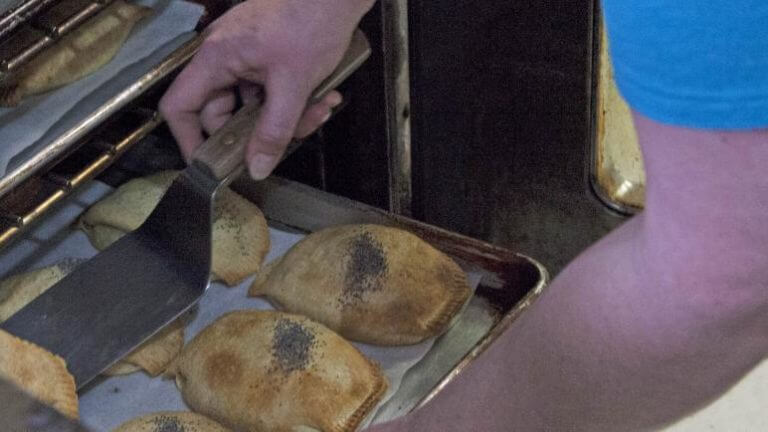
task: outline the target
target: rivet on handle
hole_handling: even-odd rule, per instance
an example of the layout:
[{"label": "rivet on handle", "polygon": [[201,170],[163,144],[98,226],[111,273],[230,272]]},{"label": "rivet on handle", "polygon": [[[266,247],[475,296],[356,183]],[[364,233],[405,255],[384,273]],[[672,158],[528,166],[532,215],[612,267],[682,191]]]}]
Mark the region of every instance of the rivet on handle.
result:
[{"label": "rivet on handle", "polygon": [[232,146],[232,145],[236,144],[237,140],[237,134],[230,132],[226,134],[225,134],[223,138],[222,139],[222,144],[223,144],[228,147]]}]

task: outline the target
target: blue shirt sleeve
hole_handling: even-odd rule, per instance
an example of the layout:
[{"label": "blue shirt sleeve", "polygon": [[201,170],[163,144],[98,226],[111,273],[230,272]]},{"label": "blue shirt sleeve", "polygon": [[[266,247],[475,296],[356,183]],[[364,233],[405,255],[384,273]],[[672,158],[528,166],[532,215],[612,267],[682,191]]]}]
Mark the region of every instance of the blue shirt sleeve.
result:
[{"label": "blue shirt sleeve", "polygon": [[632,108],[659,122],[681,126],[716,129],[751,129],[768,127],[768,0],[602,0],[616,82],[621,93]]}]

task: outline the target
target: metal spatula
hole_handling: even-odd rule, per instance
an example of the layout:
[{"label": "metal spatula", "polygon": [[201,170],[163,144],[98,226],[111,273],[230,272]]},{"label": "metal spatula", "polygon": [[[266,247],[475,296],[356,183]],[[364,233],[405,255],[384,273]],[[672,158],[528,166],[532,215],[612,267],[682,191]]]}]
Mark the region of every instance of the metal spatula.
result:
[{"label": "metal spatula", "polygon": [[[243,152],[258,112],[259,104],[253,104],[240,110],[196,151],[191,165],[178,176],[147,220],[136,230],[122,238],[90,260],[83,264],[0,326],[4,330],[37,344],[63,357],[80,388],[186,311],[199,300],[209,285],[211,262],[211,232],[213,203],[216,190],[242,171]],[[313,99],[318,100],[345,79],[367,59],[370,49],[364,36],[357,32],[343,60],[334,72],[314,93]]]}]

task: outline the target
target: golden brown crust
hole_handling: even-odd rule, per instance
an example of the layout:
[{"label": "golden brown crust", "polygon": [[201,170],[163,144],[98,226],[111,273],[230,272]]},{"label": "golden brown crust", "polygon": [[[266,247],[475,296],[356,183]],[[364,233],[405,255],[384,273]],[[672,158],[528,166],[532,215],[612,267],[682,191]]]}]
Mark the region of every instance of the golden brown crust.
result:
[{"label": "golden brown crust", "polygon": [[267,281],[271,272],[280,264],[282,257],[279,257],[268,263],[264,264],[249,288],[248,294],[251,296],[260,296],[268,294],[260,290],[264,288]]},{"label": "golden brown crust", "polygon": [[179,318],[167,326],[127,356],[119,363],[106,371],[104,375],[122,375],[132,373],[142,369],[152,376],[157,376],[165,371],[174,359],[178,356],[182,349],[184,344],[184,331],[185,323],[184,318]]},{"label": "golden brown crust", "polygon": [[232,286],[237,284],[249,276],[260,271],[262,264],[269,250],[270,242],[268,226],[265,218],[257,206],[228,188],[218,192],[214,208],[212,269],[227,285]]},{"label": "golden brown crust", "polygon": [[0,106],[15,106],[25,97],[49,91],[80,79],[94,72],[112,60],[127,38],[137,22],[152,13],[151,8],[120,0],[116,0],[81,26],[63,37],[60,41],[49,47],[22,66],[20,70],[5,83],[0,85]]},{"label": "golden brown crust", "polygon": [[455,262],[451,261],[445,266],[454,267],[440,273],[443,285],[447,288],[448,291],[457,294],[450,296],[450,300],[446,302],[443,309],[431,319],[426,321],[425,325],[429,332],[435,335],[439,335],[447,329],[458,314],[467,303],[471,292],[468,283],[466,274]]},{"label": "golden brown crust", "polygon": [[216,422],[202,415],[190,412],[177,411],[179,412],[162,412],[154,413],[135,418],[123,424],[112,432],[228,432],[228,429]]},{"label": "golden brown crust", "polygon": [[140,367],[132,363],[122,361],[115,364],[108,369],[103,372],[102,371],[102,375],[109,376],[115,376],[126,375],[138,372],[142,370]]},{"label": "golden brown crust", "polygon": [[[337,425],[339,432],[356,431],[365,419],[373,410],[383,398],[389,388],[387,380],[382,375],[382,379],[376,381],[371,393],[351,416],[347,424],[341,424]],[[369,360],[368,365],[370,375],[381,375],[382,373],[379,367],[374,363]]]},{"label": "golden brown crust", "polygon": [[264,295],[283,310],[304,315],[322,323],[348,339],[379,345],[402,345],[415,344],[443,333],[469,299],[471,292],[465,273],[454,261],[413,234],[399,229],[375,225],[343,225],[312,233],[299,242],[255,280],[249,291],[250,296]]},{"label": "golden brown crust", "polygon": [[[212,269],[214,274],[228,285],[233,286],[249,276],[259,271],[270,246],[269,232],[266,220],[257,206],[229,189],[224,189],[218,193],[214,208]],[[177,175],[178,171],[166,171],[143,178],[134,179],[121,186],[109,196],[93,206],[80,218],[79,226],[88,236],[95,248],[103,249],[124,234],[139,227],[150,213]]]},{"label": "golden brown crust", "polygon": [[362,355],[353,345],[323,326],[301,316],[272,311],[236,311],[224,315],[204,330],[187,345],[168,373],[174,376],[185,400],[191,408],[237,430],[262,431],[287,431],[302,426],[333,432],[353,432],[382,398],[387,388],[386,379],[376,365]]},{"label": "golden brown crust", "polygon": [[67,417],[73,419],[78,419],[78,403],[74,378],[68,371],[63,359],[33,344],[18,338],[0,329],[0,377],[7,379],[40,401],[49,405]]},{"label": "golden brown crust", "polygon": [[65,276],[78,263],[83,260],[78,259],[66,259],[54,265],[10,276],[0,282],[0,322],[5,321],[22,308]]}]

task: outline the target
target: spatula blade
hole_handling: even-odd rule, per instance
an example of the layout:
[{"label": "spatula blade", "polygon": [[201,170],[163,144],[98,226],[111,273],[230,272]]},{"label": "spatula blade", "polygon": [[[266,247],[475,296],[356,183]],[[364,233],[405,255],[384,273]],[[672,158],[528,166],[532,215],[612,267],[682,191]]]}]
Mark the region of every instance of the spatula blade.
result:
[{"label": "spatula blade", "polygon": [[[198,148],[191,164],[174,181],[168,191],[141,227],[116,242],[76,269],[5,322],[0,327],[16,336],[37,344],[63,357],[79,389],[190,308],[200,299],[209,285],[211,262],[211,237],[212,211],[215,192],[242,170],[244,146],[248,139],[260,105],[253,103],[240,109],[233,117]],[[360,31],[356,31],[345,55],[333,73],[317,88],[309,102],[316,102],[345,79],[369,57],[371,51],[367,39]]]},{"label": "spatula blade", "polygon": [[[5,330],[21,338],[37,344],[62,357],[75,379],[78,389],[144,342],[159,330],[185,312],[199,300],[209,285],[210,269],[212,199],[216,182],[200,182],[195,175],[189,175],[198,168],[192,166],[179,175],[148,219],[139,229],[125,236],[73,271],[47,291],[0,325]],[[179,241],[177,236],[185,236],[185,241]]]}]

